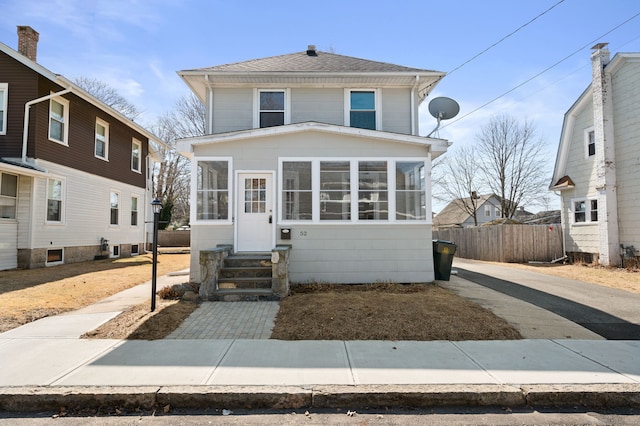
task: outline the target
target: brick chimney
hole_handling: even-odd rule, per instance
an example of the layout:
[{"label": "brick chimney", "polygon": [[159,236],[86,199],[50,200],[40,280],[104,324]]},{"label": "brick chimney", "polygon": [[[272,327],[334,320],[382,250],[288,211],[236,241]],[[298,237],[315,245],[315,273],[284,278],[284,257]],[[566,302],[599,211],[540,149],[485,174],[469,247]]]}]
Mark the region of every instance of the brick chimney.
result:
[{"label": "brick chimney", "polygon": [[39,33],[29,26],[17,26],[18,42],[18,52],[35,62],[37,57],[37,45],[39,38]]}]

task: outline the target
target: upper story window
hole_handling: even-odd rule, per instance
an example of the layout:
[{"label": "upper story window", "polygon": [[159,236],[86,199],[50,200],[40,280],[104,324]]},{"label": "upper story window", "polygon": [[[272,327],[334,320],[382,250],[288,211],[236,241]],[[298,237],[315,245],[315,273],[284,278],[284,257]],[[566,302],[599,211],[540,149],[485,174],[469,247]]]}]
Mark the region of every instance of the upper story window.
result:
[{"label": "upper story window", "polygon": [[47,205],[46,218],[47,222],[63,222],[63,181],[59,179],[51,178],[47,182]]},{"label": "upper story window", "polygon": [[573,212],[573,223],[577,224],[582,223],[592,223],[598,221],[598,204],[597,199],[589,199],[584,198],[580,199],[576,199],[572,200]]},{"label": "upper story window", "polygon": [[487,217],[491,217],[492,206],[490,205],[485,205],[484,210],[485,216]]},{"label": "upper story window", "polygon": [[18,176],[12,174],[0,173],[0,219],[15,219],[16,217],[17,194],[18,180]]},{"label": "upper story window", "polygon": [[594,128],[591,128],[586,130],[584,134],[585,136],[585,157],[587,158],[595,155],[596,144],[595,143],[595,133],[593,129]]},{"label": "upper story window", "polygon": [[101,119],[96,119],[95,134],[95,155],[96,157],[104,160],[108,160],[109,140],[109,124]]},{"label": "upper story window", "polygon": [[68,128],[69,102],[63,98],[50,99],[49,128],[49,139],[56,142],[68,145]]},{"label": "upper story window", "polygon": [[8,83],[0,83],[0,135],[6,134],[7,120],[7,115],[8,93]]},{"label": "upper story window", "polygon": [[112,191],[110,194],[110,225],[119,225],[119,215],[120,195],[118,192]]},{"label": "upper story window", "polygon": [[141,173],[141,142],[135,139],[132,140],[131,159],[131,170],[136,172]]},{"label": "upper story window", "polygon": [[230,195],[231,169],[230,160],[226,159],[218,159],[220,160],[202,161],[197,161],[196,212],[196,220],[213,220],[228,221],[230,217]]},{"label": "upper story window", "polygon": [[372,90],[352,90],[348,92],[348,114],[345,121],[348,126],[366,129],[375,130],[377,129],[377,106],[376,91]]},{"label": "upper story window", "polygon": [[257,97],[256,120],[255,127],[262,128],[289,124],[288,97],[288,90],[257,90]]}]

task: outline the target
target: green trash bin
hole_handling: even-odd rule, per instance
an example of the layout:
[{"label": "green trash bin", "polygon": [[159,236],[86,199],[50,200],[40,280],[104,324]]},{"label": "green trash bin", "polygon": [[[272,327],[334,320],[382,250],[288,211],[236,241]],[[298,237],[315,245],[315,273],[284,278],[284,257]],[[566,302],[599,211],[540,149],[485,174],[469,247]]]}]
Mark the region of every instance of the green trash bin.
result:
[{"label": "green trash bin", "polygon": [[454,242],[439,240],[433,240],[433,253],[434,265],[435,279],[449,281],[450,279],[453,257],[457,247]]}]

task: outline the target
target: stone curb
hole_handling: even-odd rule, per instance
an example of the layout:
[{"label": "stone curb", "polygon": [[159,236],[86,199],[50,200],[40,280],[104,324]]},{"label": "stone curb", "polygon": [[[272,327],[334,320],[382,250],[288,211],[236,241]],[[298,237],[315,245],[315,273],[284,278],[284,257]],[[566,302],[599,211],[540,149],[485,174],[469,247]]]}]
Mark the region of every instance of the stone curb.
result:
[{"label": "stone curb", "polygon": [[571,406],[607,408],[640,407],[640,384],[566,385],[528,385],[520,387],[505,385],[374,385],[301,387],[297,386],[157,386],[105,387],[10,387],[0,388],[0,411],[18,412],[57,411],[62,407],[71,410],[94,409],[150,409],[169,406],[173,409],[289,409],[312,408],[338,408],[351,409],[401,407],[410,408],[458,406],[477,407],[497,406],[501,407],[540,406],[566,407]]}]

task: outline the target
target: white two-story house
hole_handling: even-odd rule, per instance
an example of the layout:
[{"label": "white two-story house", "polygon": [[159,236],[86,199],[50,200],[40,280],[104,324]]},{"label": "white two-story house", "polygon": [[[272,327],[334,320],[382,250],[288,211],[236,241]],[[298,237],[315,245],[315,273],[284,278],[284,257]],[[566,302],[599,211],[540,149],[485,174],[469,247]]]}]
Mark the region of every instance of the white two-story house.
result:
[{"label": "white two-story house", "polygon": [[387,281],[400,282],[433,282],[431,196],[431,161],[448,149],[448,141],[418,136],[418,108],[445,73],[406,67],[319,51],[311,45],[306,51],[206,68],[180,71],[179,75],[206,106],[208,135],[182,140],[178,149],[192,159],[191,217],[192,281],[200,281],[199,252],[221,244],[232,245],[234,252],[269,252],[279,245],[290,245],[289,277],[291,282],[358,283]]},{"label": "white two-story house", "polygon": [[562,221],[566,254],[573,259],[597,262],[604,265],[617,265],[637,255],[640,248],[640,124],[638,109],[640,102],[640,53],[617,53],[612,59],[606,43],[600,43],[592,48],[592,82],[565,114],[560,142],[550,189],[561,193]]}]

